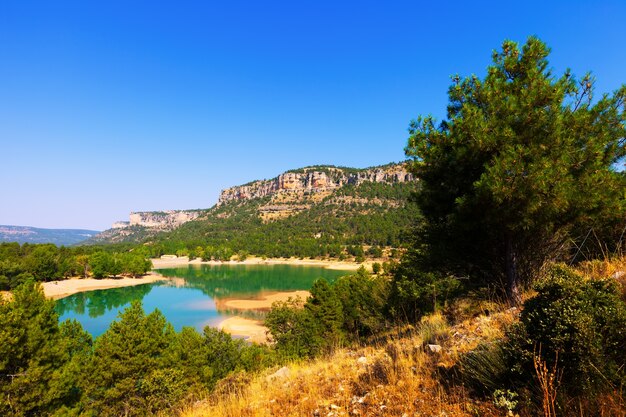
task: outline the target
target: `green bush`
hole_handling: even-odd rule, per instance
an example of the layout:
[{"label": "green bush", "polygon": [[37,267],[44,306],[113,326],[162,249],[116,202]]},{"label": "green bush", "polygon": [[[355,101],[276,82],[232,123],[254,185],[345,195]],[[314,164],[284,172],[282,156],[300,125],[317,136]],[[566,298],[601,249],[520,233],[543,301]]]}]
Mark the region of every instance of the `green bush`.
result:
[{"label": "green bush", "polygon": [[556,369],[557,374],[561,376],[561,392],[570,396],[603,392],[626,385],[626,304],[621,300],[614,280],[586,280],[565,266],[557,265],[549,270],[546,278],[534,286],[538,294],[525,302],[520,321],[508,331],[509,343],[505,349],[513,376],[531,385],[537,377],[533,361],[539,356],[550,370]]}]

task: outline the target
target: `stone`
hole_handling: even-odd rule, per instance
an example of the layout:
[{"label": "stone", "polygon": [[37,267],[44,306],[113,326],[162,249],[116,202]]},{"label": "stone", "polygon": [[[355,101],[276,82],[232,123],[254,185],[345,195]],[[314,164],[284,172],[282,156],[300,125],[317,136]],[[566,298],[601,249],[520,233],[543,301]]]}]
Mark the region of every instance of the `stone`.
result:
[{"label": "stone", "polygon": [[440,345],[434,344],[428,344],[427,346],[430,352],[435,353],[439,353],[442,351],[442,347]]},{"label": "stone", "polygon": [[286,366],[281,368],[277,371],[266,378],[267,381],[271,381],[277,379],[283,379],[289,376],[290,374],[290,370]]}]

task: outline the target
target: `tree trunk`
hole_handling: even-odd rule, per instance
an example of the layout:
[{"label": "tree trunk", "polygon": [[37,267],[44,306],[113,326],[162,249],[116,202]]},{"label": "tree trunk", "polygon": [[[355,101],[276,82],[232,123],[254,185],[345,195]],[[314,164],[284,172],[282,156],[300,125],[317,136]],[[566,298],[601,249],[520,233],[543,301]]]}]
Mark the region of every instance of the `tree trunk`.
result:
[{"label": "tree trunk", "polygon": [[506,254],[505,265],[507,280],[507,295],[510,301],[513,305],[517,305],[521,304],[520,279],[517,266],[518,261],[516,252],[513,243],[513,238],[509,234],[506,238]]}]

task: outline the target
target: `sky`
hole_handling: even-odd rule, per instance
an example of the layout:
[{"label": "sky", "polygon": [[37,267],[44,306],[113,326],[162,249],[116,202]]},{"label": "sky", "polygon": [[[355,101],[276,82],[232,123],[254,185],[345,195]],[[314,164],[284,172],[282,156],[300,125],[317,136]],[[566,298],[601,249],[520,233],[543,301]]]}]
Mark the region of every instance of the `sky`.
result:
[{"label": "sky", "polygon": [[403,160],[409,122],[421,114],[444,118],[451,75],[484,75],[492,54],[506,38],[522,43],[533,34],[551,46],[550,64],[557,75],[569,68],[580,77],[590,70],[596,78],[596,93],[611,93],[626,81],[626,1],[429,2],[411,1],[178,1],[0,1],[0,224],[56,228],[108,229],[113,221],[127,220],[130,211],[207,208],[216,203],[221,189],[258,179],[273,178],[285,170],[319,164],[365,167]]}]

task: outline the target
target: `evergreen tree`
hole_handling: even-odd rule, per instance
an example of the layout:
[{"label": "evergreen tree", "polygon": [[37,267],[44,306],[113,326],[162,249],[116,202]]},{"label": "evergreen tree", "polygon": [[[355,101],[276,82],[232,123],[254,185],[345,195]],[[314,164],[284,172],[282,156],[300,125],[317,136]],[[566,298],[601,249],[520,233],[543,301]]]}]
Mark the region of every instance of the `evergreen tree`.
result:
[{"label": "evergreen tree", "polygon": [[[90,339],[76,323],[65,325],[60,332],[57,315],[54,310],[54,302],[45,298],[39,285],[30,281],[15,289],[13,302],[0,302],[0,359],[0,414],[22,416],[40,415],[44,416],[51,415],[64,405],[72,406],[79,396],[77,385],[77,375],[79,370],[68,365],[77,355],[78,350],[84,351],[84,347],[89,345]],[[76,344],[77,337],[82,337],[82,342]],[[68,327],[73,327],[71,332]]]},{"label": "evergreen tree", "polygon": [[449,90],[448,119],[437,127],[432,117],[421,117],[411,123],[407,156],[413,159],[412,170],[422,181],[417,201],[427,222],[419,239],[427,243],[428,263],[446,274],[479,277],[495,282],[505,281],[510,300],[519,302],[520,288],[562,244],[571,226],[599,218],[608,213],[625,216],[624,174],[614,172],[614,164],[626,154],[624,143],[626,135],[624,104],[626,97],[626,85],[612,95],[605,95],[593,101],[593,79],[588,75],[579,80],[568,71],[561,77],[555,77],[548,66],[549,49],[538,39],[531,37],[520,50],[515,42],[505,41],[500,52],[493,52],[493,63],[484,79],[472,76],[462,80],[457,76]]},{"label": "evergreen tree", "polygon": [[[146,316],[139,301],[134,301],[130,307],[120,314],[119,320],[112,323],[107,331],[96,340],[93,360],[88,371],[89,377],[85,382],[82,407],[94,415],[105,416],[144,416],[151,410],[149,398],[154,394],[155,383],[167,376],[160,372],[169,368],[166,353],[175,341],[175,333],[171,325],[167,323],[163,315],[157,310]],[[182,381],[183,373],[171,371],[171,375],[175,376]],[[168,385],[176,387],[177,381],[168,381]],[[176,394],[180,391],[176,388],[169,390]]]},{"label": "evergreen tree", "polygon": [[328,351],[338,346],[345,341],[345,335],[342,328],[344,319],[342,305],[333,287],[324,279],[318,279],[314,283],[310,291],[311,295],[308,299],[304,307],[309,314],[311,321],[309,325],[315,329],[321,343],[321,349]]}]

